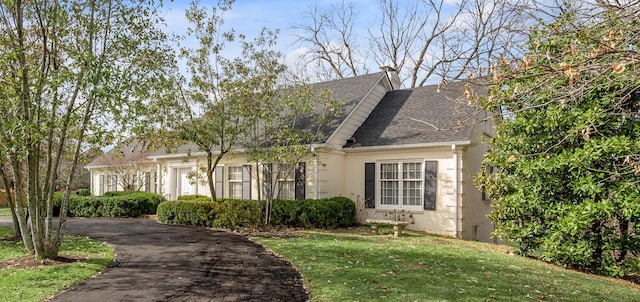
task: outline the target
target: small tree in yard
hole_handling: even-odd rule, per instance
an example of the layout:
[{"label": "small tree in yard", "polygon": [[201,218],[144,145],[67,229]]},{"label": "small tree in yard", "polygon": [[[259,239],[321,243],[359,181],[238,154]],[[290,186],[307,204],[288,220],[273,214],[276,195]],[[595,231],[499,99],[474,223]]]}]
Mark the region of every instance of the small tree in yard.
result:
[{"label": "small tree in yard", "polygon": [[[0,36],[0,141],[1,179],[14,193],[16,224],[26,249],[38,258],[55,258],[63,240],[69,196],[75,169],[83,151],[108,145],[112,135],[108,128],[123,127],[118,129],[121,133],[138,118],[145,108],[155,107],[149,103],[152,94],[163,91],[164,67],[172,65],[171,52],[163,45],[164,35],[153,27],[159,22],[154,1],[139,1],[134,4],[122,1],[6,1],[0,2],[0,22],[2,29]],[[62,185],[64,192],[57,228],[53,226],[53,195],[63,174],[65,179]]]},{"label": "small tree in yard", "polygon": [[145,153],[141,152],[138,150],[134,150],[129,154],[125,154],[119,150],[115,150],[107,154],[106,154],[100,159],[100,163],[105,166],[104,170],[107,174],[116,175],[115,184],[127,192],[140,191],[143,187],[145,183],[145,175],[149,170],[149,161]]},{"label": "small tree in yard", "polygon": [[299,163],[306,159],[317,157],[313,145],[323,139],[326,134],[324,130],[327,125],[340,115],[340,102],[335,100],[331,91],[317,91],[311,86],[300,82],[289,87],[281,87],[277,93],[252,104],[251,111],[261,113],[251,117],[249,130],[246,143],[249,159],[255,162],[261,175],[258,171],[258,182],[264,185],[258,192],[258,199],[266,201],[264,219],[265,225],[270,223],[272,201],[277,198],[282,198],[283,184],[279,179],[293,178]]},{"label": "small tree in yard", "polygon": [[[186,110],[183,116],[176,116],[175,133],[183,142],[190,142],[196,145],[199,151],[205,152],[207,156],[206,166],[201,169],[206,176],[212,198],[216,200],[216,191],[213,173],[224,156],[240,145],[247,129],[249,117],[261,113],[248,110],[251,104],[272,93],[276,82],[284,70],[284,66],[278,62],[281,55],[268,49],[275,43],[275,32],[264,30],[258,38],[247,42],[245,35],[237,35],[233,30],[223,31],[223,13],[230,10],[234,1],[220,1],[217,7],[213,7],[210,14],[195,1],[185,15],[192,26],[187,34],[196,38],[199,43],[199,48],[183,48],[181,52],[186,61],[190,75],[189,86],[182,96]],[[225,47],[238,40],[242,50],[241,55],[234,59],[227,59],[222,53]]]},{"label": "small tree in yard", "polygon": [[638,68],[640,64],[640,6],[626,1],[598,1],[586,4],[588,10],[580,10],[569,5],[555,21],[533,30],[529,43],[525,44],[523,58],[510,60],[506,57],[493,69],[495,82],[490,95],[483,101],[492,109],[504,109],[504,118],[497,128],[497,135],[490,141],[490,152],[486,155],[485,164],[497,167],[494,174],[479,176],[479,182],[496,202],[490,218],[496,225],[496,235],[517,245],[524,254],[540,252],[543,259],[562,265],[618,276],[638,270],[640,247],[640,76]]}]

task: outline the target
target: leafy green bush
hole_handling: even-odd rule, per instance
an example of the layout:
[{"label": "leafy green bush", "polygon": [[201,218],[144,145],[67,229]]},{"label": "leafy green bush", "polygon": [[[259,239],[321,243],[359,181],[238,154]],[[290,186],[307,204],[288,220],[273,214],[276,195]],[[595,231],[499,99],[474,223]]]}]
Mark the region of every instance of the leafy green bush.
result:
[{"label": "leafy green bush", "polygon": [[196,200],[191,200],[189,201],[167,201],[160,203],[157,209],[157,217],[160,222],[172,224],[179,224],[210,227],[213,226],[213,222],[220,210],[220,204],[216,202]]},{"label": "leafy green bush", "polygon": [[336,197],[332,198],[319,200],[275,200],[272,206],[271,223],[277,225],[284,225],[298,227],[334,228],[351,226],[356,223],[355,215],[356,213],[356,207],[353,201],[344,197]]},{"label": "leafy green bush", "polygon": [[[262,215],[264,208],[264,203],[253,200],[221,199],[217,202],[202,199],[187,197],[187,200],[163,202],[157,207],[158,220],[165,223],[195,225],[200,226],[230,228],[258,226],[262,224]],[[277,200],[273,202],[271,224],[278,225],[301,227],[335,228],[351,226],[356,223],[355,217],[356,207],[352,200],[342,197],[335,197],[330,199],[318,200]]]},{"label": "leafy green bush", "polygon": [[180,201],[199,200],[204,200],[202,201],[211,200],[211,198],[207,196],[199,194],[193,194],[191,195],[186,195],[178,196],[177,200]]},{"label": "leafy green bush", "polygon": [[80,189],[75,192],[76,195],[83,196],[91,196],[91,194],[90,190],[85,188],[86,189]]},{"label": "leafy green bush", "polygon": [[109,192],[105,192],[103,195],[103,196],[108,197],[121,196],[129,194],[129,192],[123,191],[111,191]]},{"label": "leafy green bush", "polygon": [[100,213],[102,204],[102,200],[106,197],[92,197],[76,196],[72,197],[70,196],[68,208],[68,216],[73,217],[101,217]]},{"label": "leafy green bush", "polygon": [[[123,195],[116,194],[116,196],[82,196],[74,194],[70,195],[67,215],[71,217],[138,217],[144,214],[155,214],[158,206],[164,199],[161,195],[147,192],[134,192],[134,193]],[[59,216],[63,193],[54,193],[54,215]]]},{"label": "leafy green bush", "polygon": [[142,214],[155,214],[157,210],[158,205],[165,200],[163,196],[159,194],[147,192],[134,192],[124,196],[128,198],[136,201],[140,210]]},{"label": "leafy green bush", "polygon": [[256,226],[261,225],[263,203],[253,200],[227,199],[221,199],[219,201],[221,208],[219,213],[213,222],[213,226],[218,227],[234,229],[234,228],[241,227]]},{"label": "leafy green bush", "polygon": [[101,207],[99,208],[100,212],[99,211],[100,216],[105,217],[138,217],[142,215],[142,211],[141,206],[138,200],[130,197],[130,194],[125,196],[118,196],[110,198],[103,198]]}]

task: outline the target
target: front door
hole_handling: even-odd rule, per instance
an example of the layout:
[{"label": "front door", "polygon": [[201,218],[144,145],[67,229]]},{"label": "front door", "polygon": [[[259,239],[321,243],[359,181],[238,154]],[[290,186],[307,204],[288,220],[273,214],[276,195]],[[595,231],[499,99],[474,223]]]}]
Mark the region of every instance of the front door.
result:
[{"label": "front door", "polygon": [[177,196],[190,195],[195,194],[195,184],[191,184],[192,180],[190,180],[188,176],[192,169],[188,168],[184,168],[179,170],[178,185],[177,184],[178,192]]}]

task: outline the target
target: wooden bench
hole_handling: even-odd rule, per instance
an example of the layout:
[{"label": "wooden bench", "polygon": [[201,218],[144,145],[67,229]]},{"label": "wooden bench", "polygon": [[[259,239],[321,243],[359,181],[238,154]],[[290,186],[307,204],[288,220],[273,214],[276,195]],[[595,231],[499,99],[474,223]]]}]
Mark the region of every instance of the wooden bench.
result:
[{"label": "wooden bench", "polygon": [[409,222],[405,221],[390,220],[376,219],[367,219],[366,222],[367,224],[371,224],[372,229],[374,230],[377,235],[378,233],[379,225],[389,225],[393,226],[394,230],[394,237],[398,237],[402,234],[403,228],[409,224]]}]

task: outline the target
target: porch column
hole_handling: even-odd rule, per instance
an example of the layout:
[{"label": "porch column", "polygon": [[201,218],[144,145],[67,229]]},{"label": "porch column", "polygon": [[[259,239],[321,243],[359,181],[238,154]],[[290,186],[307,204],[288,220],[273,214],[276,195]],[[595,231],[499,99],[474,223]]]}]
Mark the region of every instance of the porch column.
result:
[{"label": "porch column", "polygon": [[176,192],[176,168],[170,167],[168,169],[168,176],[166,182],[165,180],[165,185],[168,189],[167,193],[169,194],[168,199],[171,200],[176,200],[177,197]]},{"label": "porch column", "polygon": [[156,166],[156,173],[155,188],[155,192],[161,195],[165,194],[164,193],[164,188],[162,185],[163,181],[162,168],[161,164],[158,163]]}]

